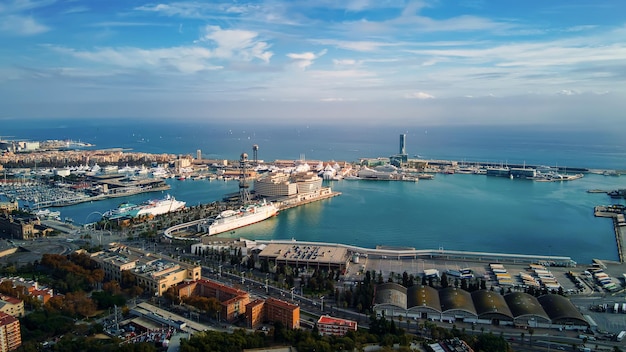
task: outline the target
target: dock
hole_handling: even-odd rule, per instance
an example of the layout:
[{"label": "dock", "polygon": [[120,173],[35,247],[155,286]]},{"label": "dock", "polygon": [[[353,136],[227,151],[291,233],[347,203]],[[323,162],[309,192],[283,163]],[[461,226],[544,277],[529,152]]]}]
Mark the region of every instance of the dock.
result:
[{"label": "dock", "polygon": [[626,207],[619,205],[612,205],[608,206],[598,206],[594,207],[594,216],[601,217],[612,218],[618,254],[619,262],[624,264],[626,257],[625,259],[624,246],[624,234],[626,231],[626,221],[625,217]]},{"label": "dock", "polygon": [[327,192],[320,192],[320,194],[314,196],[294,197],[284,200],[280,200],[274,201],[280,211],[284,210],[315,202],[335,197],[341,195],[341,192],[332,192],[329,188]]}]

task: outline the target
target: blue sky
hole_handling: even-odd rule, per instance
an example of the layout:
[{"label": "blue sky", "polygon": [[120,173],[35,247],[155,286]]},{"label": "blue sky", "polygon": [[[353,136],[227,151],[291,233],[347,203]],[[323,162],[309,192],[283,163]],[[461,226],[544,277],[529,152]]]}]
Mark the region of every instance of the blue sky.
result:
[{"label": "blue sky", "polygon": [[532,0],[426,0],[422,1],[370,0],[185,1],[177,2],[111,1],[0,0],[0,119],[35,117],[145,117],[216,120],[233,119],[261,119],[280,122],[323,121],[371,124],[523,124],[560,123],[614,127],[622,122],[626,104],[626,1]]}]

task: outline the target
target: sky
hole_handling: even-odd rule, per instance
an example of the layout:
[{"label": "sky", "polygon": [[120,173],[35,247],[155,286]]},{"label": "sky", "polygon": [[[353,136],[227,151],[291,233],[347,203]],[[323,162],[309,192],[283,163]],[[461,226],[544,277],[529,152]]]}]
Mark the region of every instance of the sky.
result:
[{"label": "sky", "polygon": [[47,118],[105,118],[109,117],[261,121],[285,123],[322,121],[367,124],[568,124],[609,128],[625,124],[621,115],[626,111],[626,1],[536,0],[354,0],[180,1],[165,2],[93,0],[0,0],[0,119]]}]

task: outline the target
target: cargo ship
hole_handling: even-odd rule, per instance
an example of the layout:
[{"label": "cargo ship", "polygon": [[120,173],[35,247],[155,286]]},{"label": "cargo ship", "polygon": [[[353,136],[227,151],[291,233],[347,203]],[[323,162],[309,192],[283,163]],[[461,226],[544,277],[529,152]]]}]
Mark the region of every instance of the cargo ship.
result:
[{"label": "cargo ship", "polygon": [[258,202],[246,205],[236,210],[228,210],[222,211],[215,219],[210,219],[207,224],[209,228],[205,228],[205,232],[208,232],[208,235],[214,235],[250,225],[267,219],[278,214],[278,208],[273,204],[264,200]]},{"label": "cargo ship", "polygon": [[103,214],[104,218],[110,219],[131,218],[148,215],[152,215],[153,216],[176,211],[185,207],[186,203],[178,200],[168,194],[165,198],[161,199],[147,201],[138,205],[129,203],[122,203],[118,208],[107,211]]}]

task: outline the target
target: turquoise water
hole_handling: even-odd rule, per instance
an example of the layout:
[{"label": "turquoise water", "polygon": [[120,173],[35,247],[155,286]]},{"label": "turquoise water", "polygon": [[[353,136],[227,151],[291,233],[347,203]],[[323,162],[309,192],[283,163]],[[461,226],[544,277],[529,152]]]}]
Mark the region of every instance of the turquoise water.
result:
[{"label": "turquoise water", "polygon": [[[457,174],[436,176],[435,180],[423,180],[417,183],[393,182],[342,181],[330,183],[334,190],[342,192],[342,196],[284,211],[275,218],[237,231],[234,235],[253,239],[292,239],[344,243],[367,247],[382,245],[422,248],[570,256],[579,262],[587,263],[593,258],[618,259],[611,219],[593,218],[593,207],[614,202],[605,194],[588,194],[586,190],[626,188],[626,176],[608,177],[590,174],[579,180],[560,183],[538,182]],[[539,127],[431,126],[409,126],[406,130],[382,126],[248,126],[195,122],[140,121],[129,120],[47,120],[29,124],[2,124],[2,134],[19,139],[70,139],[93,143],[99,148],[121,147],[151,153],[194,154],[199,148],[206,158],[237,159],[242,151],[250,153],[252,144],[259,144],[259,158],[270,161],[278,159],[298,159],[303,153],[307,159],[356,161],[359,157],[387,156],[398,152],[398,133],[407,133],[407,149],[411,156],[418,154],[424,158],[507,163],[520,163],[626,170],[626,142],[620,130],[604,131]],[[173,188],[168,192],[137,195],[124,200],[137,203],[169,193],[191,205],[213,202],[238,189],[236,182],[167,180]],[[79,223],[87,223],[99,219],[99,214],[117,206],[122,200],[113,199],[61,208],[61,214]]]},{"label": "turquoise water", "polygon": [[[423,249],[438,249],[571,256],[576,261],[586,263],[595,258],[617,260],[617,252],[611,220],[593,217],[593,206],[615,203],[607,195],[587,193],[587,189],[605,189],[626,188],[626,177],[611,177],[596,175],[587,175],[582,179],[566,182],[538,182],[464,174],[448,175],[439,174],[432,180],[421,180],[417,183],[345,180],[328,183],[334,191],[343,192],[341,196],[283,211],[275,218],[238,230],[231,236],[255,239],[291,239],[351,244],[366,247],[373,247],[377,245],[408,246]],[[199,180],[195,181],[180,181],[171,179],[167,181],[172,187],[169,193],[191,205],[219,200],[224,194],[238,191],[237,182]],[[68,216],[80,223],[95,221],[98,215],[120,203],[119,198],[61,208],[62,217]],[[129,197],[129,201],[137,202],[161,196],[154,193]]]},{"label": "turquoise water", "polygon": [[[332,183],[333,190],[342,192],[341,196],[283,212],[275,219],[256,226],[238,230],[236,236],[267,239],[291,239],[344,243],[368,247],[379,245],[408,246],[423,249],[439,249],[570,256],[580,262],[589,262],[592,258],[617,259],[617,252],[611,220],[593,217],[593,206],[601,204],[610,204],[611,200],[605,194],[588,194],[587,189],[615,186],[616,178],[592,175],[583,179],[567,183],[546,183],[471,175],[439,175],[433,180],[424,180],[416,184],[405,182],[341,181]],[[619,178],[622,188],[626,183],[626,179]]]}]

